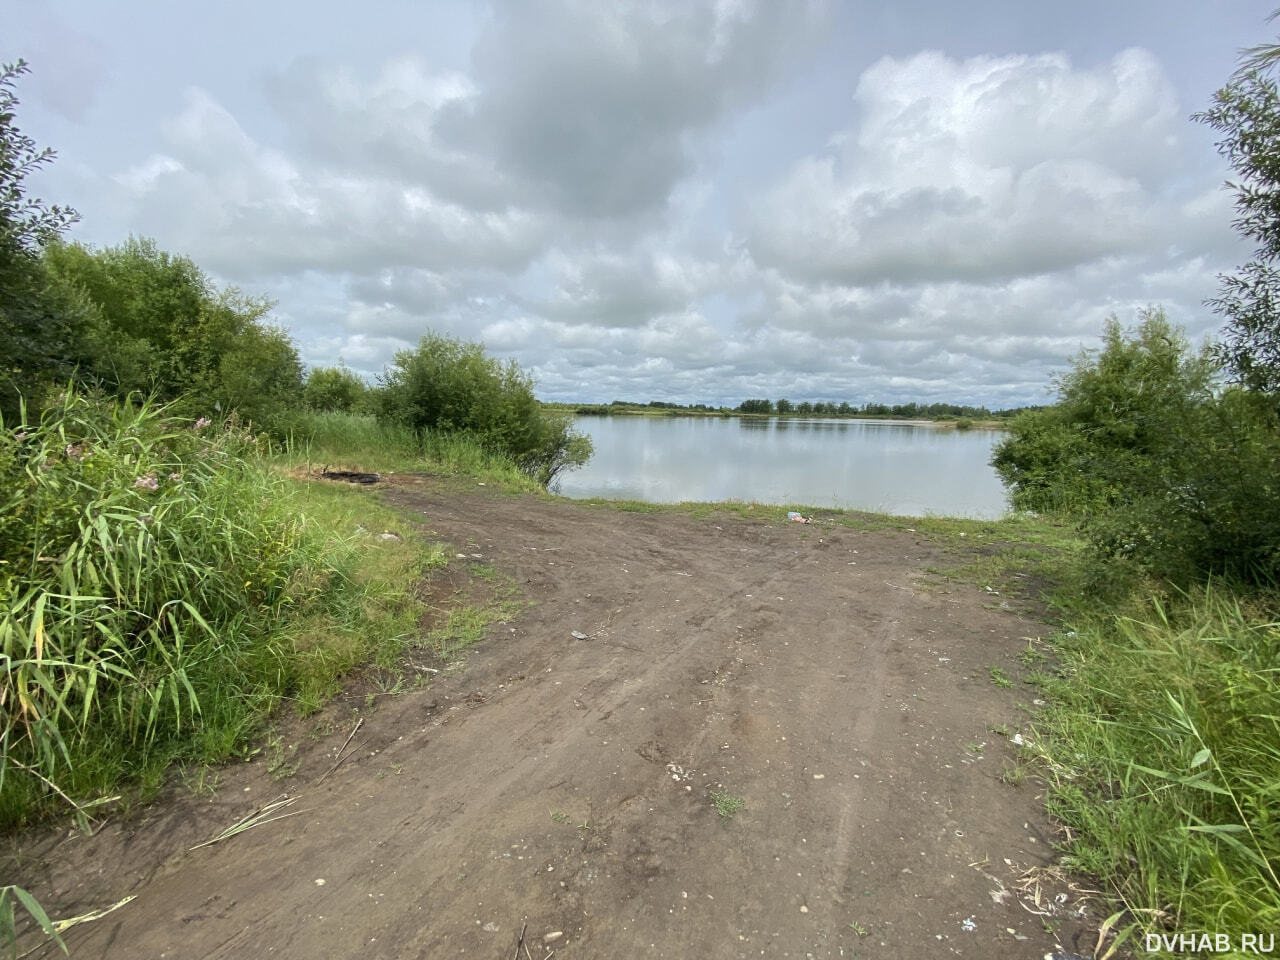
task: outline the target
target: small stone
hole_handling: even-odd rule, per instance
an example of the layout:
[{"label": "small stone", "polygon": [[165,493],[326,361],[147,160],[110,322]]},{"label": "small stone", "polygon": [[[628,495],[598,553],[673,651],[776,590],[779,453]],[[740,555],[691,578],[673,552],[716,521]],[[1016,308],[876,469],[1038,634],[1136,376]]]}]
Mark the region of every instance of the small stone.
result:
[{"label": "small stone", "polygon": [[543,936],[544,943],[550,943],[560,939],[563,935],[563,931],[553,931]]},{"label": "small stone", "polygon": [[803,905],[800,908],[800,912],[806,914],[809,912],[807,906]]},{"label": "small stone", "polygon": [[324,878],[317,878],[314,882],[316,886],[321,886],[325,885],[326,881]]},{"label": "small stone", "polygon": [[813,780],[821,780],[825,779],[825,774],[813,774]]}]

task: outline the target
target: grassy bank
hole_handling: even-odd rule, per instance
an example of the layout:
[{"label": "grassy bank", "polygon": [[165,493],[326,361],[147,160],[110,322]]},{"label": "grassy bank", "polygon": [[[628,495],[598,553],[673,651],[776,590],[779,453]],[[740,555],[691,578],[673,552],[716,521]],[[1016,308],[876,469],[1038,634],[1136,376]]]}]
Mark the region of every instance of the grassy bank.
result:
[{"label": "grassy bank", "polygon": [[1122,614],[1089,608],[1073,610],[1053,642],[1059,654],[1058,667],[1039,678],[1049,705],[1036,720],[1029,742],[1052,786],[1050,810],[1068,828],[1062,848],[1066,864],[1102,879],[1141,933],[1227,934],[1236,945],[1244,933],[1270,933],[1280,926],[1280,634],[1274,597],[1244,597],[1219,584],[1170,598],[1125,601]]},{"label": "grassy bank", "polygon": [[324,469],[393,472],[428,471],[432,473],[477,478],[516,490],[535,492],[542,489],[535,479],[518,468],[510,458],[485,447],[468,436],[427,430],[419,437],[408,427],[381,423],[372,416],[351,413],[299,411],[292,416],[286,441],[275,452],[271,462],[279,466],[317,472]]},{"label": "grassy bank", "polygon": [[0,828],[10,829],[72,808],[80,818],[102,807],[148,798],[165,782],[176,762],[190,768],[217,762],[246,750],[273,711],[285,705],[305,714],[318,708],[350,672],[368,663],[391,671],[409,645],[446,657],[475,639],[505,609],[488,603],[452,611],[429,636],[418,635],[425,605],[416,588],[453,553],[409,535],[380,537],[405,521],[359,486],[300,482],[289,475],[298,464],[409,469],[476,476],[520,490],[537,486],[509,463],[462,439],[429,436],[425,451],[409,436],[350,415],[316,415],[286,449],[274,448],[234,423],[175,421],[148,404],[99,404],[69,394],[37,422],[0,429],[0,655]]}]

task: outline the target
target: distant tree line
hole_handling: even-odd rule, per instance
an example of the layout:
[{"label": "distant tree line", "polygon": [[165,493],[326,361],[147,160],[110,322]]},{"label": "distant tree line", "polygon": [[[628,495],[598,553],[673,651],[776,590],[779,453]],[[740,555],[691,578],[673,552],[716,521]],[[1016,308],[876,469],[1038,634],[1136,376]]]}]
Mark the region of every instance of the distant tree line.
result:
[{"label": "distant tree line", "polygon": [[793,402],[783,397],[775,401],[767,399],[747,399],[734,409],[741,413],[795,415],[932,419],[958,418],[991,419],[1013,416],[1017,409],[993,411],[983,406],[965,405],[938,402],[925,404],[914,402],[893,405],[873,402],[855,405],[848,402],[808,401]]},{"label": "distant tree line", "polygon": [[856,417],[909,418],[938,420],[943,419],[978,419],[983,420],[1011,418],[1026,407],[991,411],[987,407],[944,403],[913,403],[891,405],[878,403],[851,404],[847,401],[791,401],[781,397],[776,401],[765,399],[748,399],[733,407],[705,403],[685,404],[657,400],[645,402],[615,400],[608,404],[585,404],[576,406],[575,412],[580,415],[606,416],[617,412],[660,410],[671,412]]}]

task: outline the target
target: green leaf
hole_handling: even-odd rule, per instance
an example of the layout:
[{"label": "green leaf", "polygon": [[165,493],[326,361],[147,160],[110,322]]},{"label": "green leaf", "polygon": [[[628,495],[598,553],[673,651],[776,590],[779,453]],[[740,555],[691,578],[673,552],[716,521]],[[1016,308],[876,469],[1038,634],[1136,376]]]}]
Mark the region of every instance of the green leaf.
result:
[{"label": "green leaf", "polygon": [[53,924],[47,914],[36,899],[25,890],[19,887],[14,886],[10,889],[47,936],[57,943],[63,953],[69,955],[68,948],[58,934]]}]

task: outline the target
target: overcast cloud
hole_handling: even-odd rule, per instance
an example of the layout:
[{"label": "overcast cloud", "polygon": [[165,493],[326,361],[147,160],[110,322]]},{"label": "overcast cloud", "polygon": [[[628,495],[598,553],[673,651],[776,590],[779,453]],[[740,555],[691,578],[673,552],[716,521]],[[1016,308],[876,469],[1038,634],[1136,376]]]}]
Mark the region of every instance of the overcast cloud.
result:
[{"label": "overcast cloud", "polygon": [[72,238],[106,246],[138,234],[191,257],[220,282],[270,297],[308,365],[344,363],[371,378],[429,329],[473,340],[531,370],[545,399],[737,403],[747,397],[893,402],[942,400],[1004,406],[1045,401],[1052,374],[1096,340],[1109,314],[1131,323],[1144,305],[1161,306],[1196,339],[1218,328],[1203,301],[1250,251],[1232,234],[1227,175],[1207,129],[1188,120],[1229,77],[1241,47],[1269,39],[1268,3],[1134,0],[1119,5],[1091,0],[1052,10],[1013,0],[906,0],[893,4],[743,0],[640,2],[308,3],[202,5],[54,0],[7,11],[0,60],[28,59],[33,72],[19,83],[19,127],[60,154],[32,183],[41,196],[82,212]]}]

